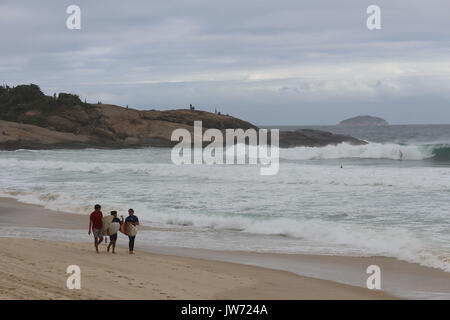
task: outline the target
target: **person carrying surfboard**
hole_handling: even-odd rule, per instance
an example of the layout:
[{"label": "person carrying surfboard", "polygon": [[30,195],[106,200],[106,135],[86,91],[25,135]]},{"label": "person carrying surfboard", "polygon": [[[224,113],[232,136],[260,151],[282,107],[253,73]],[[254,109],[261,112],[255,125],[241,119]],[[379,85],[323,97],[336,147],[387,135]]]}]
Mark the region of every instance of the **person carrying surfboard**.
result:
[{"label": "person carrying surfboard", "polygon": [[107,248],[107,252],[109,252],[112,245],[112,253],[115,254],[115,247],[117,239],[117,233],[120,228],[121,224],[124,222],[124,218],[125,217],[121,216],[121,221],[117,216],[117,211],[111,211],[111,216],[113,216],[113,218],[110,225],[108,229],[108,231],[110,238],[110,242]]},{"label": "person carrying surfboard", "polygon": [[99,253],[98,246],[103,240],[103,232],[102,228],[103,222],[102,223],[103,215],[101,211],[101,206],[97,203],[94,208],[94,211],[90,214],[90,218],[88,234],[91,235],[91,229],[94,236],[94,245],[97,253]]},{"label": "person carrying surfboard", "polygon": [[139,225],[139,221],[138,217],[134,215],[134,210],[130,208],[128,211],[129,215],[125,220],[126,228],[126,232],[129,238],[129,254],[134,254],[134,246],[136,234],[137,231],[136,226]]}]

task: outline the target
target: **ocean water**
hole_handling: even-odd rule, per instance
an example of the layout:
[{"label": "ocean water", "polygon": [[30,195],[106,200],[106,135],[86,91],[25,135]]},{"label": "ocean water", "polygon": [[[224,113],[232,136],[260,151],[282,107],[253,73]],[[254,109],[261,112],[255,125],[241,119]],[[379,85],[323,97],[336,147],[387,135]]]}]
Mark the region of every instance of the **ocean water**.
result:
[{"label": "ocean water", "polygon": [[[355,146],[344,144],[319,148],[304,148],[280,149],[280,169],[278,175],[261,177],[258,165],[173,165],[170,159],[170,149],[156,148],[117,150],[24,150],[0,152],[0,196],[13,197],[23,202],[43,205],[47,208],[85,214],[91,211],[94,204],[101,203],[104,213],[114,209],[125,215],[128,208],[134,208],[137,215],[144,224],[169,230],[141,232],[139,240],[158,245],[226,250],[368,256],[386,256],[450,271],[450,125],[430,126],[394,126],[367,129],[343,127],[314,127],[338,133],[349,134],[368,141],[369,145]],[[41,230],[30,230],[30,234],[37,236]],[[51,234],[51,230],[42,230],[42,236]],[[70,239],[74,238],[77,231],[70,231]],[[87,236],[80,232],[80,239]]]}]

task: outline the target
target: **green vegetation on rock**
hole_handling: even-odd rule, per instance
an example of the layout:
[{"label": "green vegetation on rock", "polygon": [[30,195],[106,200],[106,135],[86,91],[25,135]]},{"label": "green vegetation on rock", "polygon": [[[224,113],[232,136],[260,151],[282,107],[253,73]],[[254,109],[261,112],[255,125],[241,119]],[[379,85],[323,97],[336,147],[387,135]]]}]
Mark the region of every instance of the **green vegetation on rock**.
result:
[{"label": "green vegetation on rock", "polygon": [[59,113],[68,109],[73,106],[77,105],[87,107],[88,105],[83,103],[76,94],[60,93],[57,98],[45,95],[38,86],[34,84],[29,85],[19,85],[15,87],[4,86],[0,86],[0,119],[16,122],[31,124],[43,127],[47,127],[48,123],[47,118],[52,115]]}]

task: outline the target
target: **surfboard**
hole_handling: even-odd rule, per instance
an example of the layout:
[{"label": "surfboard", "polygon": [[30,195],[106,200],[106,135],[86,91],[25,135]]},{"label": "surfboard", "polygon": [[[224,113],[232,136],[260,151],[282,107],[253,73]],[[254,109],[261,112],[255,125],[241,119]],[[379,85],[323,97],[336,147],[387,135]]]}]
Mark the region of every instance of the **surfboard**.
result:
[{"label": "surfboard", "polygon": [[136,236],[137,232],[137,230],[136,226],[135,226],[131,224],[128,227],[128,235],[131,236]]},{"label": "surfboard", "polygon": [[[120,232],[121,232],[126,235],[131,236],[136,236],[137,232],[137,230],[136,226],[132,225],[133,224],[129,224],[125,222],[120,226]],[[126,226],[127,225],[129,226]]]},{"label": "surfboard", "polygon": [[104,235],[109,235],[108,230],[108,229],[111,224],[114,217],[115,216],[109,215],[104,217],[103,217],[102,221],[103,225],[102,226],[102,230]]},{"label": "surfboard", "polygon": [[108,229],[108,233],[109,235],[113,235],[117,233],[119,231],[120,227],[120,223],[118,222],[112,222],[109,227]]}]

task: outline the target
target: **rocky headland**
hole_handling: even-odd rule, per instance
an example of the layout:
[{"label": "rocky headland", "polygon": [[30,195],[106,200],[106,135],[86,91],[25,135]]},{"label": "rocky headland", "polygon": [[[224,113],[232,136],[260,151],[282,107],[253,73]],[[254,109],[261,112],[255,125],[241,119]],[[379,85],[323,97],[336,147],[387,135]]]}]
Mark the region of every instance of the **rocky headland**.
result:
[{"label": "rocky headland", "polygon": [[[155,110],[140,110],[114,105],[98,103],[94,104],[81,101],[77,95],[67,93],[51,96],[45,95],[36,84],[12,87],[4,86],[0,87],[0,149],[5,150],[27,149],[86,148],[94,148],[169,147],[173,146],[176,142],[171,141],[171,133],[178,128],[184,128],[193,133],[193,121],[202,121],[203,129],[216,128],[221,130],[230,129],[258,129],[258,127],[246,121],[227,115],[197,110],[187,109],[167,110],[163,111]],[[280,131],[280,147],[313,146],[321,146],[345,142],[353,144],[365,144],[364,141],[347,136],[334,134],[325,131],[306,129],[301,129],[294,131]]]}]

